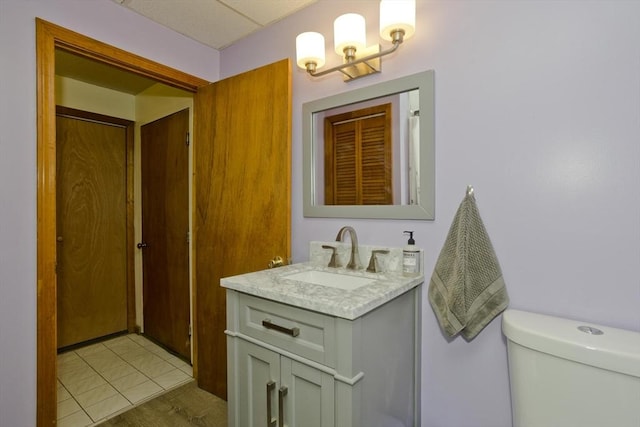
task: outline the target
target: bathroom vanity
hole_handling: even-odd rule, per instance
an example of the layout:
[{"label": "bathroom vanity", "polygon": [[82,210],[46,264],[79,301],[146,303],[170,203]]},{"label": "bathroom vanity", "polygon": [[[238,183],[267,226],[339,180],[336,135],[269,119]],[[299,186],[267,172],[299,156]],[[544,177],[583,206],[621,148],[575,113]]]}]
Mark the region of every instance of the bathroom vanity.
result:
[{"label": "bathroom vanity", "polygon": [[420,425],[420,324],[422,276],[411,278],[389,273],[372,273],[324,267],[315,263],[303,263],[221,279],[221,285],[227,289],[227,317],[229,426],[348,427],[387,427]]}]

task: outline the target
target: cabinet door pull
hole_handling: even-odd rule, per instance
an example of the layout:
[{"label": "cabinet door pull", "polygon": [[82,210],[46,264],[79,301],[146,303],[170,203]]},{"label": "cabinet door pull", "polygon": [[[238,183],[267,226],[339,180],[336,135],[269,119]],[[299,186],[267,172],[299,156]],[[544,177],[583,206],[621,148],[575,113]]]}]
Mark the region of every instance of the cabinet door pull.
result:
[{"label": "cabinet door pull", "polygon": [[275,389],[276,385],[274,381],[269,381],[266,386],[267,398],[267,427],[273,427],[275,424],[277,420],[273,419],[271,411],[272,409],[272,393]]},{"label": "cabinet door pull", "polygon": [[279,406],[279,427],[284,427],[284,398],[287,394],[288,393],[288,389],[286,386],[282,386],[279,390],[278,394]]},{"label": "cabinet door pull", "polygon": [[282,326],[272,323],[270,319],[263,319],[262,324],[265,328],[274,330],[283,333],[290,335],[293,337],[297,337],[300,333],[299,328],[295,327],[291,328],[286,328]]}]

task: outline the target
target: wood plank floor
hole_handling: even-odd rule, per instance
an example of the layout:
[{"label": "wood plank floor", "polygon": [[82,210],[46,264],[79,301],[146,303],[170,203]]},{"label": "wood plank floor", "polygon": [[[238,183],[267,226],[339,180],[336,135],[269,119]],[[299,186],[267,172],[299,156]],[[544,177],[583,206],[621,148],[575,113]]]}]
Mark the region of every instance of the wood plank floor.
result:
[{"label": "wood plank floor", "polygon": [[196,382],[192,381],[153,399],[98,425],[102,427],[114,426],[125,427],[180,427],[184,426],[213,427],[227,427],[227,405],[225,401],[197,387]]}]

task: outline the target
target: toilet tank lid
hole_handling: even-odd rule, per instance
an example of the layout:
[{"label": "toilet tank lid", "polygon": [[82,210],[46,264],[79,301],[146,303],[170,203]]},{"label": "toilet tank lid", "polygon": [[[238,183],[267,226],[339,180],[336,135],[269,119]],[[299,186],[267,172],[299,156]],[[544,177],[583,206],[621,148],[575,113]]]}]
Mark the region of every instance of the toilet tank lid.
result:
[{"label": "toilet tank lid", "polygon": [[[503,333],[509,340],[528,348],[570,360],[613,371],[640,377],[640,332],[618,329],[586,322],[566,319],[523,311],[509,309],[504,312],[502,322]],[[581,326],[587,326],[603,331],[601,335],[586,333],[578,329]]]}]

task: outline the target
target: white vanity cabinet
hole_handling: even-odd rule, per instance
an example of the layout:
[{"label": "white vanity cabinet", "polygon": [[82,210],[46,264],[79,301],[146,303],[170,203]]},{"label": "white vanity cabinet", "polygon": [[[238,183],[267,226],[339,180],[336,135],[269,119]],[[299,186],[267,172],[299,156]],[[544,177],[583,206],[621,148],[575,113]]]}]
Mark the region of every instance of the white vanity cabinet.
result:
[{"label": "white vanity cabinet", "polygon": [[[325,298],[310,291],[308,300],[313,309],[265,298],[240,291],[227,281],[222,283],[227,289],[228,394],[229,426],[240,427],[390,427],[419,425],[420,389],[420,284],[411,288],[355,318],[350,319],[326,312],[316,302]],[[343,298],[350,298],[348,291]]]}]

